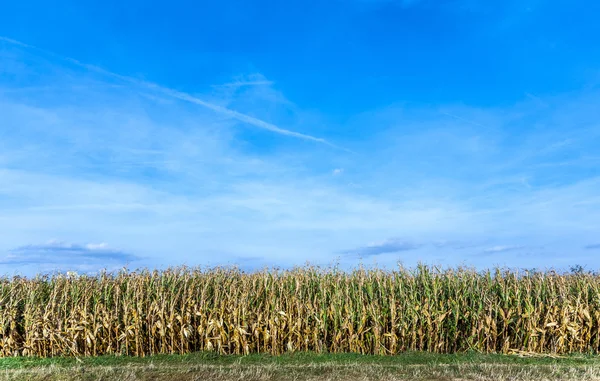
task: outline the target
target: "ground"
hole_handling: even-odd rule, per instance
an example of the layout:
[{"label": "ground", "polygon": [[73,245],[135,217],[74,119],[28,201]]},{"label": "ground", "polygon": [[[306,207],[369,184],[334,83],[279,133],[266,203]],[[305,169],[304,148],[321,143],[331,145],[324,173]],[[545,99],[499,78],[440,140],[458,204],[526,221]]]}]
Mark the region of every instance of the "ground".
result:
[{"label": "ground", "polygon": [[558,358],[544,357],[524,357],[513,355],[487,355],[471,353],[467,354],[443,355],[420,353],[408,353],[397,356],[365,356],[350,354],[335,354],[323,355],[304,353],[279,356],[254,355],[248,356],[219,356],[208,352],[182,356],[174,355],[142,358],[121,357],[67,358],[38,359],[21,357],[0,359],[0,380],[55,381],[102,381],[113,381],[156,380],[161,381],[228,380],[287,380],[291,381],[404,380],[443,381],[474,380],[514,381],[529,380],[600,380],[600,356],[571,356]]}]

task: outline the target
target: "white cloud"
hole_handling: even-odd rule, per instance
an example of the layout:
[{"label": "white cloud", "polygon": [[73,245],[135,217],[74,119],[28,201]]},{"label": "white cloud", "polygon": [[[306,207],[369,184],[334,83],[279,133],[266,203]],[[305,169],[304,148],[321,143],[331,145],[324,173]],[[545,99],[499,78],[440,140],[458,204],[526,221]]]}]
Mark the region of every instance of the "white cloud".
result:
[{"label": "white cloud", "polygon": [[72,271],[89,273],[101,270],[112,270],[138,262],[139,258],[131,254],[112,248],[105,244],[98,245],[94,244],[79,245],[72,243],[52,240],[45,244],[21,246],[10,250],[6,255],[0,258],[0,264],[17,268],[21,270],[34,267],[37,271]]},{"label": "white cloud", "polygon": [[374,256],[382,254],[393,253],[415,250],[421,246],[411,242],[396,238],[394,238],[379,242],[370,243],[364,246],[351,250],[346,251],[345,254],[350,254],[367,257]]},{"label": "white cloud", "polygon": [[108,245],[105,243],[101,243],[97,244],[93,243],[90,243],[85,245],[85,248],[89,250],[93,250],[106,249],[108,248]]},{"label": "white cloud", "polygon": [[214,85],[213,88],[223,88],[228,89],[237,90],[244,87],[265,86],[270,86],[274,85],[274,81],[269,80],[263,75],[259,73],[253,73],[255,74],[233,78],[233,81],[223,84],[218,85]]},{"label": "white cloud", "polygon": [[519,246],[501,245],[497,245],[484,249],[483,252],[488,254],[495,253],[501,253],[511,251],[518,250],[523,248],[523,246]]}]

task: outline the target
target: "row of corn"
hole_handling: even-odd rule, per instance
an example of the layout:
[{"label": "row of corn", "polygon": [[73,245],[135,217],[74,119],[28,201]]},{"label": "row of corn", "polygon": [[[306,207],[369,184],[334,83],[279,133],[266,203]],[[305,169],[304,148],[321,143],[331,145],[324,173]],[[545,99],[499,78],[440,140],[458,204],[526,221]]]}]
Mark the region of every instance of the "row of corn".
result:
[{"label": "row of corn", "polygon": [[596,353],[600,348],[600,276],[589,274],[561,274],[550,272],[521,273],[499,269],[482,273],[471,269],[442,269],[420,266],[413,270],[401,268],[395,271],[360,268],[352,271],[307,267],[284,271],[266,271],[248,273],[235,269],[197,269],[181,268],[158,271],[123,272],[93,276],[58,275],[33,278],[0,278],[0,356],[54,356],[61,355],[92,356],[108,354],[144,356],[155,354],[215,351],[224,354],[268,353],[279,354],[296,351],[347,352],[388,355],[410,350],[447,353],[471,350],[483,352],[503,352],[520,351],[557,354],[577,352]]}]

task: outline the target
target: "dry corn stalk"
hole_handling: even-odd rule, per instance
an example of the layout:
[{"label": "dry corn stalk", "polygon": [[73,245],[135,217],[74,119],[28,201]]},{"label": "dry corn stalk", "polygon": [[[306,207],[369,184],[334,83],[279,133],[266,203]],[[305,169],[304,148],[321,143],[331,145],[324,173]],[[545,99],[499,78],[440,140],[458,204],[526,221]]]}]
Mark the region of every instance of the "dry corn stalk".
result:
[{"label": "dry corn stalk", "polygon": [[158,271],[125,272],[95,276],[49,276],[32,279],[20,278],[0,279],[0,356],[46,356],[66,355],[89,356],[112,354],[143,356],[162,353],[187,353],[195,351],[215,351],[225,354],[244,354],[262,352],[277,354],[293,351],[346,352],[377,354],[396,354],[409,349],[445,353],[469,350],[492,352],[558,355],[576,352],[597,353],[600,346],[600,277],[591,274],[519,273],[499,270],[483,273],[461,268],[446,270],[420,266],[412,272],[402,268],[396,271],[367,270],[360,268],[350,272],[308,267],[286,271],[266,271],[247,273],[234,269],[216,269],[208,270],[181,268]]}]

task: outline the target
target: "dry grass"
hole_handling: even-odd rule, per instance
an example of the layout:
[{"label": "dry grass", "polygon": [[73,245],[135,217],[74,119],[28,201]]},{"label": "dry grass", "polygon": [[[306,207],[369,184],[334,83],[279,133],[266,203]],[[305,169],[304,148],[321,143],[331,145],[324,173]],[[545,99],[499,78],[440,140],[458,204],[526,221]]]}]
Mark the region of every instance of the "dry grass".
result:
[{"label": "dry grass", "polygon": [[204,270],[181,268],[158,272],[126,272],[96,276],[58,276],[31,278],[0,279],[0,356],[32,356],[47,357],[61,355],[93,356],[111,354],[142,356],[203,351],[215,351],[222,354],[270,353],[274,355],[297,351],[337,353],[346,352],[387,355],[400,353],[408,350],[449,353],[471,350],[480,352],[565,354],[570,353],[597,353],[600,346],[600,276],[588,274],[518,273],[498,270],[483,274],[468,269],[442,270],[421,266],[413,271],[402,269],[392,272],[359,269],[348,273],[333,269],[305,268],[288,271],[267,271],[246,273],[233,269]]},{"label": "dry grass", "polygon": [[502,364],[409,365],[403,366],[393,366],[350,364],[323,363],[322,364],[286,365],[275,364],[261,365],[205,365],[185,366],[177,365],[163,366],[145,365],[109,366],[62,368],[55,367],[12,370],[0,373],[0,380],[56,381],[111,381],[117,379],[124,381],[144,380],[187,381],[211,380],[222,381],[269,381],[273,380],[284,381],[303,381],[398,380],[451,381],[475,380],[480,381],[534,381],[554,380],[593,381],[600,380],[600,367],[547,365],[530,366]]}]

